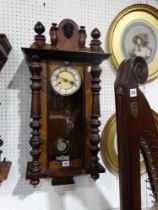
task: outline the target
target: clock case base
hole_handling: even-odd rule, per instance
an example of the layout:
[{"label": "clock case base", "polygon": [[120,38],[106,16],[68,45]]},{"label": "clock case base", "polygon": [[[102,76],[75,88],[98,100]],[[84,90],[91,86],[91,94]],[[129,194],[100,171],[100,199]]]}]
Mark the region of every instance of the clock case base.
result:
[{"label": "clock case base", "polygon": [[[48,178],[52,177],[52,185],[59,185],[74,184],[74,181],[73,176],[77,174],[79,175],[84,174],[91,174],[92,170],[89,168],[83,169],[82,167],[81,169],[77,168],[76,169],[72,168],[73,169],[67,168],[63,168],[61,169],[51,170],[52,169],[45,170],[41,170],[40,175],[39,173],[39,178]],[[26,175],[26,179],[32,179],[34,175],[31,170],[32,166],[32,162],[28,162],[27,165]],[[103,166],[99,163],[98,166],[97,173],[105,173],[105,170]],[[55,174],[58,175],[58,173],[61,173],[61,170],[63,171],[64,176],[61,175],[61,177],[55,177],[54,173]]]}]

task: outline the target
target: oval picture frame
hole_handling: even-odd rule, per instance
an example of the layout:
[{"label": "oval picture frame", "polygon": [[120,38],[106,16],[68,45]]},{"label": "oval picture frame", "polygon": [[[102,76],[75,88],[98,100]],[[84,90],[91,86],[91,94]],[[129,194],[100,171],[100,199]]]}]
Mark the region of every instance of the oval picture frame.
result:
[{"label": "oval picture frame", "polygon": [[111,54],[111,60],[113,64],[115,69],[118,70],[119,65],[124,59],[139,56],[143,57],[146,61],[148,65],[149,71],[148,77],[148,81],[155,79],[158,75],[158,67],[157,63],[158,59],[158,10],[151,6],[144,4],[136,4],[138,5],[133,5],[126,8],[118,14],[112,23],[109,29],[107,37],[107,46],[108,50]]},{"label": "oval picture frame", "polygon": [[[116,131],[116,117],[115,112],[108,120],[104,128],[103,129],[101,137],[101,147],[100,145],[101,150],[101,154],[103,162],[106,167],[113,175],[118,176],[118,155],[116,150],[116,146],[117,146],[115,141]],[[140,163],[140,172],[142,176],[146,171],[145,163],[143,159],[144,158],[141,158]],[[158,115],[153,109],[152,111],[153,115],[157,127],[158,129]]]}]

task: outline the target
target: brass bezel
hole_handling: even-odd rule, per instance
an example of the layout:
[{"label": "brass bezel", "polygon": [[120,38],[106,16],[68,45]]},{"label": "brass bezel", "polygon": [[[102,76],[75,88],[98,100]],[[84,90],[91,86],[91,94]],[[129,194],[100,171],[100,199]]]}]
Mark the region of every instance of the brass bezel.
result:
[{"label": "brass bezel", "polygon": [[[65,141],[67,141],[65,138],[59,137],[55,143],[55,147],[58,153],[63,155],[64,154],[69,150],[69,144]],[[64,143],[66,146],[65,150],[63,151],[58,150],[57,145],[58,144],[60,143]]]},{"label": "brass bezel", "polygon": [[[77,92],[80,88],[81,87],[82,79],[80,74],[78,70],[75,68],[71,66],[66,66],[62,65],[62,66],[57,67],[59,68],[54,69],[54,70],[51,75],[50,78],[50,82],[53,89],[56,93],[62,96],[70,96]],[[53,85],[51,79],[55,71],[59,70],[57,69],[63,68],[61,67],[67,68],[71,67],[76,73],[78,76],[79,80],[79,84],[77,88],[76,90],[75,88],[75,91],[71,93],[62,93],[56,90]],[[67,71],[66,69],[65,71]]]}]

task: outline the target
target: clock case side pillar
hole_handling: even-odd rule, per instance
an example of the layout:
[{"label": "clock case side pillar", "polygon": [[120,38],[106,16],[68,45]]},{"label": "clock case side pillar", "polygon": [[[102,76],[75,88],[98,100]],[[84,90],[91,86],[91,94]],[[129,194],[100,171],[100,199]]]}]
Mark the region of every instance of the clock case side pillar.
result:
[{"label": "clock case side pillar", "polygon": [[[90,122],[91,132],[90,143],[91,159],[90,166],[87,172],[91,174],[91,177],[95,180],[99,178],[99,173],[104,173],[105,171],[104,167],[99,163],[98,153],[100,150],[99,146],[98,145],[100,142],[100,138],[101,140],[99,133],[100,132],[99,128],[101,124],[100,120],[99,119],[101,115],[100,114],[100,92],[101,88],[100,83],[101,82],[100,77],[102,71],[99,65],[103,61],[99,60],[93,60],[91,64],[91,77],[92,75],[91,81],[91,85],[92,103],[91,118]],[[96,28],[92,31],[91,35],[93,39],[92,40],[90,46],[91,44],[91,52],[103,52],[102,48],[100,47],[101,43],[99,40],[100,36],[100,33],[98,29]]]},{"label": "clock case side pillar", "polygon": [[[31,87],[32,91],[31,112],[31,116],[32,120],[30,124],[30,126],[32,129],[30,143],[32,149],[30,153],[32,157],[32,161],[27,163],[26,179],[30,179],[30,183],[35,186],[40,183],[40,173],[41,171],[39,157],[40,159],[41,149],[41,144],[42,144],[40,132],[41,126],[41,104],[40,99],[41,81],[41,74],[42,70],[41,59],[39,55],[33,54],[29,60],[29,66],[31,74],[32,74],[31,79],[32,83],[30,87]],[[45,31],[45,28],[41,22],[39,22],[35,25],[34,29],[37,34],[36,36],[35,34],[35,42],[30,46],[33,48],[37,48],[41,49],[46,47],[47,46],[45,42],[45,36],[41,34]]]},{"label": "clock case side pillar", "polygon": [[39,159],[41,152],[41,148],[40,150],[41,142],[40,132],[41,124],[41,113],[40,102],[41,78],[41,74],[42,68],[40,62],[40,58],[37,56],[33,56],[32,59],[32,61],[30,65],[30,69],[32,76],[31,78],[32,82],[31,86],[32,92],[32,98],[31,113],[32,123],[31,121],[30,126],[32,129],[32,133],[31,131],[32,136],[30,140],[30,144],[32,148],[32,149],[30,152],[33,161],[28,163],[29,167],[28,166],[27,172],[27,174],[29,169],[29,175],[30,181],[32,185],[36,185],[41,181],[39,180],[40,174],[40,170],[41,172]]},{"label": "clock case side pillar", "polygon": [[91,160],[89,170],[88,168],[87,173],[90,173],[92,178],[95,180],[99,178],[99,173],[104,173],[105,171],[104,167],[99,163],[98,153],[100,150],[99,146],[98,145],[100,142],[100,137],[99,132],[100,132],[99,128],[101,124],[100,120],[99,119],[101,115],[100,114],[100,91],[101,87],[100,85],[101,79],[100,81],[101,68],[100,68],[98,63],[96,63],[92,65],[91,72],[92,77],[91,82],[91,86],[92,102],[92,106],[90,123],[91,133],[90,142]]}]

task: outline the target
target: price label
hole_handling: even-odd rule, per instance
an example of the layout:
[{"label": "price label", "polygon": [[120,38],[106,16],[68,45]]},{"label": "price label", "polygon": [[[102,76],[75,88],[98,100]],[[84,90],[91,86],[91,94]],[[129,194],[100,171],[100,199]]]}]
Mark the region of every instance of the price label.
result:
[{"label": "price label", "polygon": [[137,89],[135,88],[131,89],[130,90],[130,97],[136,97],[137,95]]},{"label": "price label", "polygon": [[62,161],[62,166],[65,167],[69,167],[70,166],[70,162],[68,161]]}]

